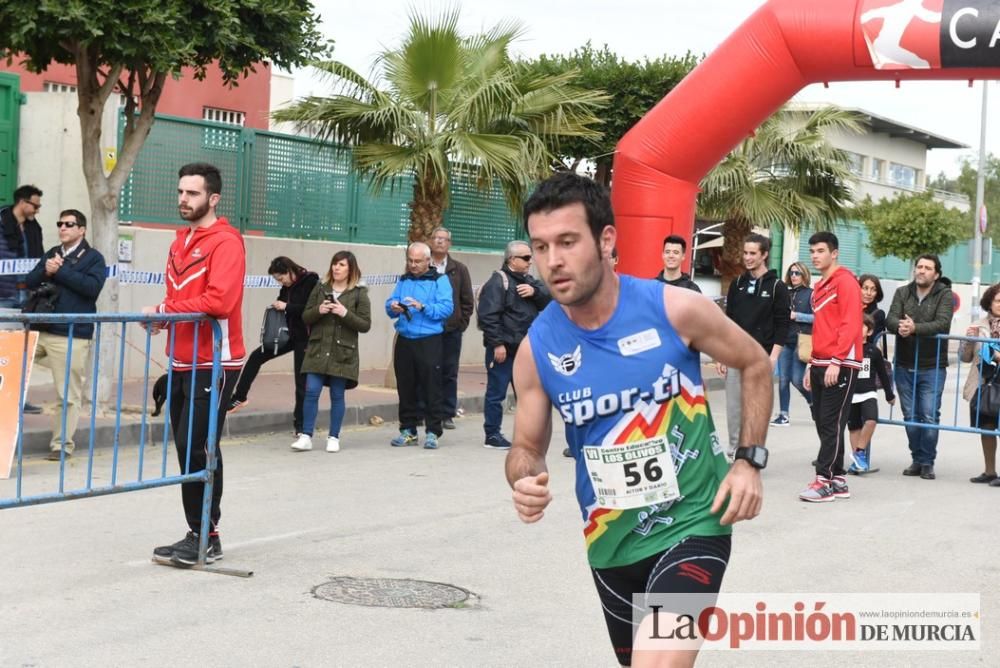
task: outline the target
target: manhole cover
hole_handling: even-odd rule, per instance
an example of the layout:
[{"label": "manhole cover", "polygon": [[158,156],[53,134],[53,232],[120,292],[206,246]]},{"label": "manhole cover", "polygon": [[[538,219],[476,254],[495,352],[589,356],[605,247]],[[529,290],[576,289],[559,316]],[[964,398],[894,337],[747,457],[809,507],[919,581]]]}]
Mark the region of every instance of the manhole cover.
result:
[{"label": "manhole cover", "polygon": [[334,602],[366,606],[404,608],[436,608],[463,607],[474,594],[462,588],[442,583],[408,579],[367,578],[339,577],[313,588],[313,595],[320,599]]}]

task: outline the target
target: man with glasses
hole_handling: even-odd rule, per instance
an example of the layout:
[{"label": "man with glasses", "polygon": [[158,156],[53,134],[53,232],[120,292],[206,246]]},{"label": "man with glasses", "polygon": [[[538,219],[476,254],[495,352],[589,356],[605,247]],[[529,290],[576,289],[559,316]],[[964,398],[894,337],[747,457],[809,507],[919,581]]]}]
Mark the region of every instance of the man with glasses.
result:
[{"label": "man with glasses", "polygon": [[[107,273],[105,259],[98,251],[90,247],[85,237],[87,219],[81,211],[68,209],[61,212],[56,222],[60,244],[47,251],[25,278],[26,287],[35,290],[43,289],[52,293],[53,312],[60,314],[91,314],[96,312],[96,302],[105,282]],[[66,459],[71,456],[75,448],[74,435],[77,427],[82,393],[82,383],[94,328],[92,323],[75,324],[53,323],[45,325],[39,335],[35,354],[38,363],[50,367],[58,401],[58,408],[53,414],[49,460],[59,461],[62,451]],[[65,401],[65,433],[63,433],[63,405]]]},{"label": "man with glasses", "polygon": [[432,257],[431,262],[439,274],[447,277],[452,287],[454,310],[446,322],[442,340],[443,355],[441,365],[442,399],[444,411],[447,416],[442,423],[443,429],[455,429],[453,418],[459,414],[457,398],[459,364],[463,335],[467,328],[474,310],[474,298],[470,274],[467,266],[450,256],[451,232],[444,227],[437,227],[431,234],[430,245]]},{"label": "man with glasses", "polygon": [[[11,260],[41,257],[44,251],[41,227],[35,219],[41,207],[42,191],[33,185],[22,185],[14,191],[12,205],[0,208],[0,260]],[[20,309],[26,297],[23,274],[0,271],[0,308]],[[25,401],[23,413],[36,414],[41,413],[41,408]]]},{"label": "man with glasses", "polygon": [[504,264],[500,270],[494,272],[481,288],[477,312],[478,324],[483,333],[487,374],[487,386],[484,401],[484,414],[485,448],[509,450],[511,443],[502,433],[503,403],[512,380],[514,357],[532,322],[551,300],[551,296],[544,283],[529,274],[532,258],[531,249],[525,241],[512,241],[506,246]]},{"label": "man with glasses", "polygon": [[[24,258],[40,258],[44,251],[43,240],[41,228],[35,219],[41,208],[42,191],[33,185],[22,185],[14,191],[14,204],[0,209],[0,260],[10,260]],[[19,308],[24,300],[24,276],[4,273],[0,275],[0,307]]]}]

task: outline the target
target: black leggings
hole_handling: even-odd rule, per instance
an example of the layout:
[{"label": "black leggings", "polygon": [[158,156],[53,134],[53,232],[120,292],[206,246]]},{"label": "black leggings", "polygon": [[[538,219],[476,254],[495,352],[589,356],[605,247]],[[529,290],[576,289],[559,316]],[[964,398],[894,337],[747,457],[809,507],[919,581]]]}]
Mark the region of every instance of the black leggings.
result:
[{"label": "black leggings", "polygon": [[725,535],[704,537],[694,536],[683,539],[664,551],[636,563],[620,567],[591,569],[603,609],[610,639],[618,661],[623,666],[631,666],[633,639],[637,627],[633,625],[633,612],[646,610],[636,608],[632,602],[632,594],[718,594],[729,560],[732,537]]},{"label": "black leggings", "polygon": [[239,375],[239,379],[231,398],[246,402],[250,388],[257,376],[262,365],[272,360],[291,352],[293,353],[293,365],[295,389],[295,404],[293,417],[295,433],[301,432],[303,420],[303,404],[305,393],[305,375],[301,373],[307,341],[290,340],[286,345],[280,348],[275,352],[273,347],[259,347],[253,350]]},{"label": "black leggings", "polygon": [[[193,473],[205,470],[207,463],[207,442],[210,412],[215,409],[217,417],[217,466],[214,478],[210,533],[217,533],[223,487],[223,464],[220,441],[228,405],[238,374],[235,370],[227,371],[223,369],[219,378],[218,405],[212,406],[210,400],[212,370],[198,370],[193,377],[190,371],[173,373],[169,412],[181,473]],[[186,519],[191,531],[196,533],[200,531],[204,486],[201,481],[181,484],[183,505]],[[185,465],[190,449],[190,469]],[[189,434],[189,416],[191,420],[191,430]],[[192,391],[194,398],[191,402]]]}]

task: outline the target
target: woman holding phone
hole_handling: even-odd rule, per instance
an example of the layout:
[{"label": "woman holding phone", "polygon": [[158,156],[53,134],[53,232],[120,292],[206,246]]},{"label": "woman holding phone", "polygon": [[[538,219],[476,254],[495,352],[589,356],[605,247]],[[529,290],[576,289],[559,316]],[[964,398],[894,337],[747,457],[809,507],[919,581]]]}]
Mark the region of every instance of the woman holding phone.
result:
[{"label": "woman holding phone", "polygon": [[303,321],[311,327],[302,370],[306,377],[302,432],[290,448],[297,451],[311,450],[320,397],[323,387],[328,387],[331,401],[330,423],[326,452],[338,452],[340,448],[339,435],[346,409],[345,392],[357,386],[359,374],[359,334],[369,332],[371,325],[370,302],[367,287],[361,284],[361,272],[355,256],[349,251],[338,251],[333,257],[324,281],[316,286],[310,296],[303,315]]}]

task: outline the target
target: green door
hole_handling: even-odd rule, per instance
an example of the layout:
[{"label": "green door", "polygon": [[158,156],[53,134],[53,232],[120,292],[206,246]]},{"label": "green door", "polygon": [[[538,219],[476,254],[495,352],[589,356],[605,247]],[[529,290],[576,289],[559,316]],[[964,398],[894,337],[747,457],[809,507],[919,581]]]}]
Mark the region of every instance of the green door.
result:
[{"label": "green door", "polygon": [[13,74],[0,72],[0,204],[5,204],[10,202],[13,192],[17,186],[17,161],[19,130],[20,95],[19,88],[19,77]]}]

